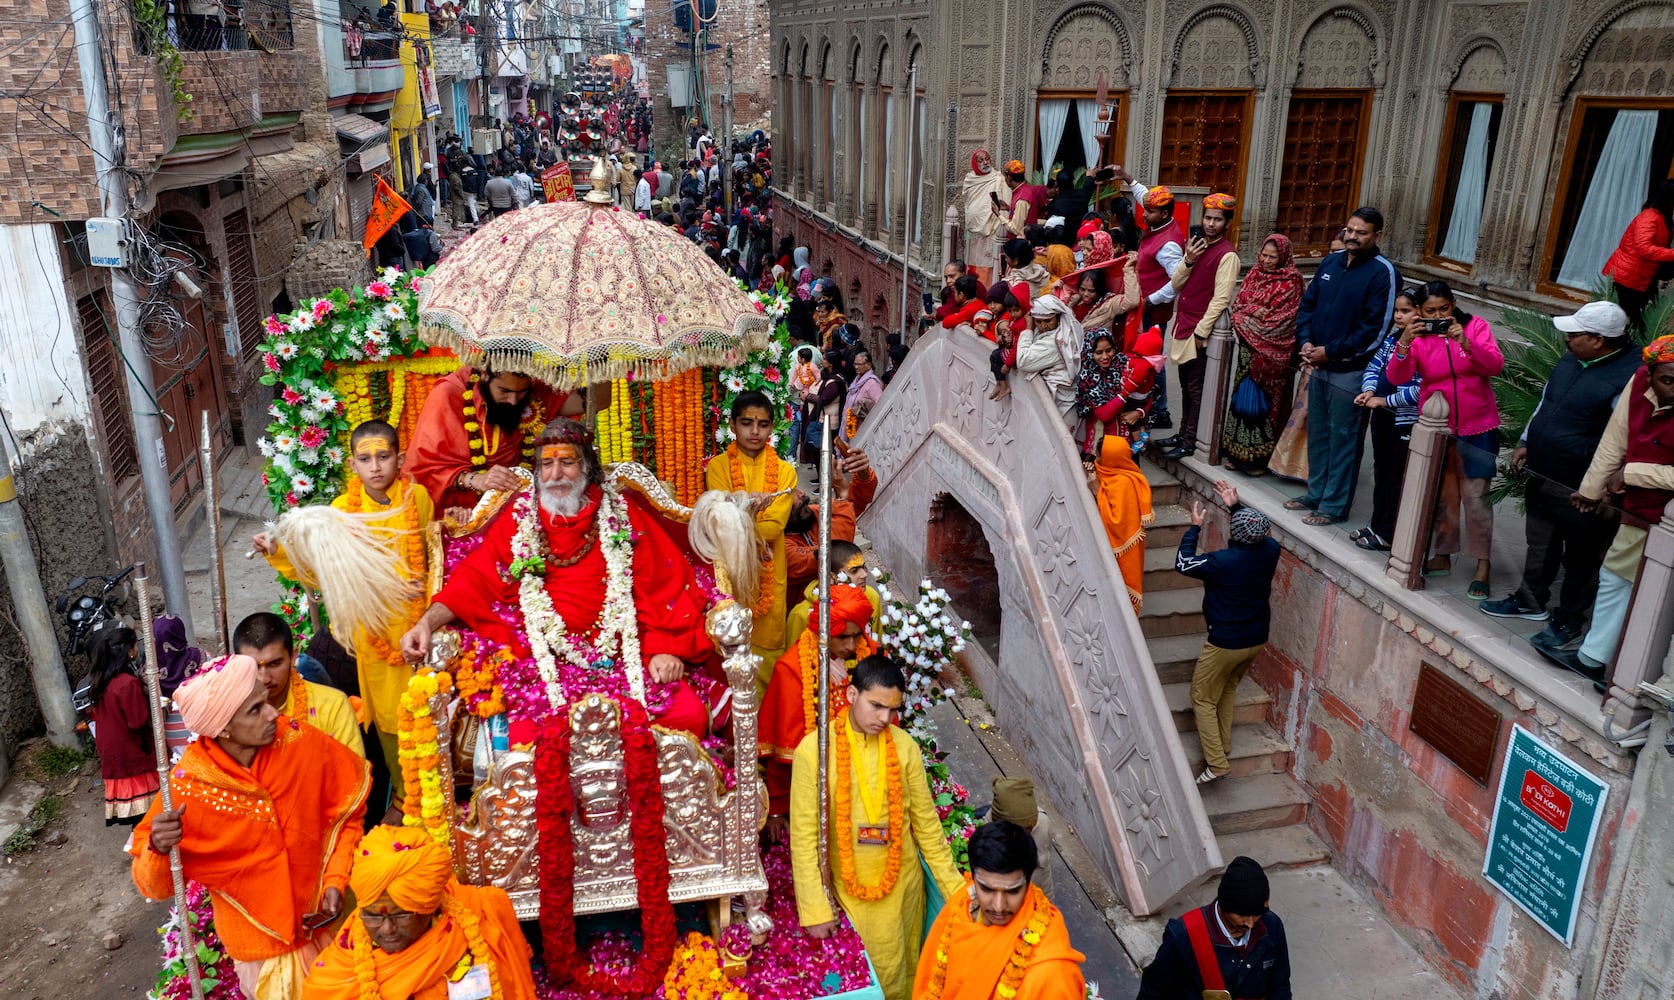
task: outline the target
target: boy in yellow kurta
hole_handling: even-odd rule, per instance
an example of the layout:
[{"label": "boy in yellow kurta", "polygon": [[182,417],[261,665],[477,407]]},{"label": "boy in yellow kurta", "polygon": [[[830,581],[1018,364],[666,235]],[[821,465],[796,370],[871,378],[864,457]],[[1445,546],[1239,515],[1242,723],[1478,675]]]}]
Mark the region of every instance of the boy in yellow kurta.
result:
[{"label": "boy in yellow kurta", "polygon": [[[396,533],[395,548],[404,562],[403,572],[422,586],[426,578],[426,558],[422,534],[434,516],[433,500],[425,489],[400,473],[404,460],[396,430],[384,421],[367,421],[356,426],[350,434],[350,467],[353,473],[343,493],[332,501],[332,507],[351,513],[387,512],[387,516],[370,519],[372,527]],[[361,698],[368,722],[374,727],[388,767],[398,771],[398,705],[412,672],[400,652],[400,638],[423,613],[426,603],[421,596],[408,602],[407,612],[391,622],[389,634],[380,637],[357,633],[354,644]],[[297,570],[264,532],[252,540],[278,572],[295,580]],[[392,783],[396,805],[402,801],[404,791],[399,780]]]},{"label": "boy in yellow kurta", "polygon": [[794,500],[793,491],[772,497],[781,490],[790,491],[797,483],[797,470],[769,447],[774,428],[773,405],[765,394],[751,390],[739,394],[731,407],[730,425],[735,439],[723,453],[713,458],[705,469],[706,490],[745,491],[760,495],[754,513],[757,536],[765,547],[760,596],[755,608],[752,645],[760,660],[757,683],[758,697],[765,689],[773,665],[785,649],[786,591],[787,568],[784,534]]},{"label": "boy in yellow kurta", "polygon": [[[930,792],[922,756],[914,740],[890,721],[902,704],[906,682],[900,667],[885,656],[870,656],[857,663],[848,692],[850,707],[830,724],[830,880],[836,900],[858,932],[876,971],[886,1000],[908,1000],[924,932],[926,896],[920,853],[945,898],[962,889],[964,880],[953,863]],[[790,810],[790,845],[800,922],[810,936],[823,939],[835,931],[836,917],[823,890],[818,855],[818,732],[810,733],[797,748],[793,762]]]}]

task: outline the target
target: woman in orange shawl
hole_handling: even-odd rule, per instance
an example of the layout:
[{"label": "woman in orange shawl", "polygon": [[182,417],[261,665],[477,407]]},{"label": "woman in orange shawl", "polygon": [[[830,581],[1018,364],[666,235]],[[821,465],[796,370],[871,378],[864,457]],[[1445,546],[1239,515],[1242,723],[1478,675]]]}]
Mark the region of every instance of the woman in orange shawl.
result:
[{"label": "woman in orange shawl", "polygon": [[1143,473],[1137,468],[1129,441],[1116,435],[1109,435],[1104,438],[1095,468],[1097,479],[1096,499],[1104,525],[1136,615],[1141,610],[1145,547],[1145,528],[1152,521],[1151,488]]},{"label": "woman in orange shawl", "polygon": [[386,1000],[446,1000],[456,991],[463,996],[491,996],[499,1000],[535,1000],[535,988],[530,965],[532,954],[506,892],[496,887],[461,886],[454,878],[449,853],[423,829],[377,826],[356,845],[350,885],[361,906],[314,963],[302,991],[302,1000],[362,1000],[369,985]]}]

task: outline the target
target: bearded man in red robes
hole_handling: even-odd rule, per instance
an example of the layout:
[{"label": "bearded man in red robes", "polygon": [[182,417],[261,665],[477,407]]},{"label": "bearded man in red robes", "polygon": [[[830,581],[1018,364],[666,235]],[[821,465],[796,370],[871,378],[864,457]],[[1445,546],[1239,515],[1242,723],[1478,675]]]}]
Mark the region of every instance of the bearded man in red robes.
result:
[{"label": "bearded man in red robes", "polygon": [[438,382],[426,398],[406,450],[405,469],[429,493],[438,510],[475,506],[484,491],[518,489],[521,483],[510,469],[517,467],[532,468],[533,443],[549,420],[585,411],[585,393],[559,393],[521,373],[464,366]]},{"label": "bearded man in red robes", "polygon": [[[428,656],[433,629],[456,621],[523,657],[533,657],[544,681],[549,704],[529,706],[508,703],[514,722],[542,717],[585,690],[620,691],[642,702],[658,724],[703,736],[710,728],[710,712],[685,679],[688,667],[710,659],[715,649],[705,630],[706,595],[696,582],[690,561],[653,512],[634,494],[623,494],[605,482],[592,434],[576,420],[561,418],[549,423],[538,438],[535,488],[522,494],[486,527],[483,542],[454,569],[424,615],[401,639],[406,659],[416,663]],[[521,631],[500,612],[516,608]]]}]

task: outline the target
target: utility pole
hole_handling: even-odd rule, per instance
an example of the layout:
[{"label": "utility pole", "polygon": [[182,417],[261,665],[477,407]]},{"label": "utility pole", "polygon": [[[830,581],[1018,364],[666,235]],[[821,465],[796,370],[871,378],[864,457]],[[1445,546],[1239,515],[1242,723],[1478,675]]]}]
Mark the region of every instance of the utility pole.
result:
[{"label": "utility pole", "polygon": [[52,743],[65,748],[79,747],[72,693],[50,616],[12,471],[8,447],[0,435],[0,555],[10,591],[14,612],[25,642],[32,679]]},{"label": "utility pole", "polygon": [[728,43],[724,61],[727,87],[724,109],[723,144],[724,155],[722,169],[725,214],[729,220],[732,215],[734,181],[732,175],[731,159],[732,151],[733,69],[734,61],[732,44]]},{"label": "utility pole", "polygon": [[[139,322],[139,295],[136,283],[125,267],[110,268],[112,298],[119,345],[125,362],[126,384],[139,468],[154,539],[167,610],[180,618],[188,636],[194,636],[180,544],[176,531],[163,443],[163,429]],[[103,47],[95,0],[70,0],[79,72],[83,81],[87,120],[104,216],[131,222],[122,125],[110,107],[101,52]]]}]

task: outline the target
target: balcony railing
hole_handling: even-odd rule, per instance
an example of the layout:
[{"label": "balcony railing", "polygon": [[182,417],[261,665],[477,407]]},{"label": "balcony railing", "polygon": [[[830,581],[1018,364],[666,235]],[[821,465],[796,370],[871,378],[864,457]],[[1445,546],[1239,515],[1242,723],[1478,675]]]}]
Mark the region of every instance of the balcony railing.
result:
[{"label": "balcony railing", "polygon": [[288,0],[223,0],[194,0],[190,2],[170,1],[167,8],[166,24],[169,41],[182,51],[284,51],[294,47],[292,16]]},{"label": "balcony railing", "polygon": [[371,29],[346,22],[343,27],[343,54],[345,65],[352,67],[365,67],[373,63],[399,60],[401,35],[397,32]]}]

